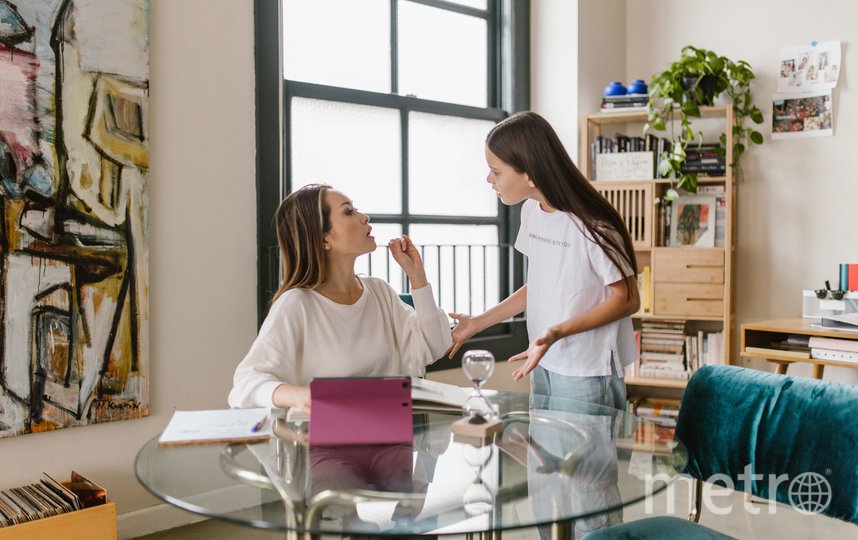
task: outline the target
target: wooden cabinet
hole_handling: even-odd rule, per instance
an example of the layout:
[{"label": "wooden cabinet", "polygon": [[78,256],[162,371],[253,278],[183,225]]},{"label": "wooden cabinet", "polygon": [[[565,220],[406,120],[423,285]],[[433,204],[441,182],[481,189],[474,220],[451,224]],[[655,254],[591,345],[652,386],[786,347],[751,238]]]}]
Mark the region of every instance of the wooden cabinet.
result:
[{"label": "wooden cabinet", "polygon": [[[727,166],[725,176],[714,177],[698,176],[698,186],[709,195],[716,195],[721,204],[719,225],[722,240],[713,247],[674,247],[664,240],[671,235],[665,233],[667,212],[662,211],[655,199],[663,196],[673,184],[669,179],[646,178],[625,180],[596,180],[593,145],[599,136],[611,138],[620,135],[627,137],[644,136],[643,127],[647,120],[645,112],[601,113],[584,117],[582,123],[581,149],[579,162],[582,173],[592,180],[594,187],[618,210],[631,236],[640,269],[648,267],[644,309],[635,317],[636,326],[647,320],[684,319],[687,335],[702,336],[721,333],[720,355],[714,360],[718,363],[729,363],[733,330],[733,282],[735,242],[736,187],[731,167]],[[733,115],[731,106],[701,108],[701,120],[695,120],[694,129],[703,133],[705,142],[716,142],[721,133],[726,133],[727,163],[732,162],[732,137]],[[679,380],[626,377],[627,385],[682,390],[686,381]],[[669,132],[650,132],[659,137],[669,137]]]},{"label": "wooden cabinet", "polygon": [[7,527],[0,528],[0,540],[51,540],[55,539],[72,540],[115,540],[117,536],[116,507],[114,502],[110,501],[105,504]]}]

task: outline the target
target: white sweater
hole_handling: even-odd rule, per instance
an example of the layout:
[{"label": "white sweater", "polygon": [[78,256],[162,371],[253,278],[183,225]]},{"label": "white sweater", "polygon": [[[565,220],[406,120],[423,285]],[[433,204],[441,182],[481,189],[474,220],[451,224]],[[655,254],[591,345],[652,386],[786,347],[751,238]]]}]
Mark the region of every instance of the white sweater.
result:
[{"label": "white sweater", "polygon": [[426,366],[442,356],[452,345],[449,321],[444,311],[437,307],[430,284],[412,292],[415,310],[404,304],[389,284],[377,278],[361,277],[364,292],[354,305],[337,304],[314,290],[293,289],[286,292],[274,302],[250,350],[234,373],[234,383],[227,402],[232,407],[273,407],[273,391],[282,383],[305,387],[315,377],[423,375]]}]

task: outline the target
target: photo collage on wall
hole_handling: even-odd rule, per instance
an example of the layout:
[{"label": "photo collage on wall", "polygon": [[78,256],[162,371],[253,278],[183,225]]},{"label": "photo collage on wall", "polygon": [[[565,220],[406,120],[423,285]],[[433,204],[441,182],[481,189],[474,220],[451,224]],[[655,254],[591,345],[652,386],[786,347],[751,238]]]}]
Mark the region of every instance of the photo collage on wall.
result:
[{"label": "photo collage on wall", "polygon": [[833,135],[833,106],[832,89],[836,87],[840,75],[841,59],[841,45],[838,40],[824,43],[814,43],[808,46],[782,48],[780,54],[780,63],[777,92],[773,97],[772,139],[780,139],[828,136]]}]

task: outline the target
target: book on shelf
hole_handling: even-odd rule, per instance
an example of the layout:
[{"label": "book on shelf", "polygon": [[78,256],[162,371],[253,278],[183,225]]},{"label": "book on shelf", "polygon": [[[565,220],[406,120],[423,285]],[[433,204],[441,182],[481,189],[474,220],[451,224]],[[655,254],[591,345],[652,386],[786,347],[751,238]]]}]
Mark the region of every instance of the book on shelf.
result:
[{"label": "book on shelf", "polygon": [[821,318],[821,326],[825,328],[830,328],[834,329],[854,332],[858,332],[858,313],[849,313],[849,314],[826,316]]},{"label": "book on shelf", "polygon": [[858,340],[849,340],[818,336],[810,336],[806,343],[806,346],[812,348],[836,350],[854,352],[858,352]]},{"label": "book on shelf", "polygon": [[799,359],[810,359],[810,351],[805,351],[787,350],[763,347],[751,346],[745,346],[745,352],[749,353],[762,355],[770,357],[779,357]]}]

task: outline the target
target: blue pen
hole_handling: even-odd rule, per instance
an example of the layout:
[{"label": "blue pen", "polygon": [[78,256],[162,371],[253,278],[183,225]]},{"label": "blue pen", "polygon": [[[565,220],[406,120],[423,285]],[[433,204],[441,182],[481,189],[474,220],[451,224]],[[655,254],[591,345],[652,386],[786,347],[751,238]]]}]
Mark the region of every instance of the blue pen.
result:
[{"label": "blue pen", "polygon": [[251,431],[255,433],[261,430],[268,418],[268,415],[264,417],[251,428]]}]

